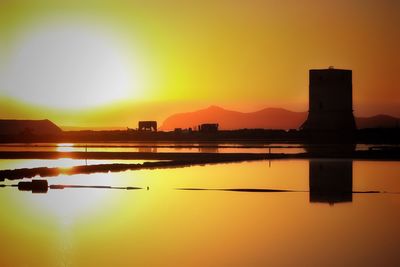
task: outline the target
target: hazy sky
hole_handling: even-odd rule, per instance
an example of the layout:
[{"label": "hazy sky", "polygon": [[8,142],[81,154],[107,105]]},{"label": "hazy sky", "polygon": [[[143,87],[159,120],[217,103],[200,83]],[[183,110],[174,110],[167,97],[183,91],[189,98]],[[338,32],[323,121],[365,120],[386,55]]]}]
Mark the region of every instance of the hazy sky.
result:
[{"label": "hazy sky", "polygon": [[353,70],[354,110],[358,116],[384,113],[400,116],[400,1],[392,0],[284,1],[190,1],[186,0],[106,1],[10,1],[2,0],[0,6],[0,118],[50,118],[60,125],[119,126],[134,126],[139,118],[162,120],[171,113],[206,107],[212,104],[244,111],[252,111],[264,107],[281,107],[300,111],[307,110],[308,92],[308,69],[313,68],[324,68],[331,66]]}]

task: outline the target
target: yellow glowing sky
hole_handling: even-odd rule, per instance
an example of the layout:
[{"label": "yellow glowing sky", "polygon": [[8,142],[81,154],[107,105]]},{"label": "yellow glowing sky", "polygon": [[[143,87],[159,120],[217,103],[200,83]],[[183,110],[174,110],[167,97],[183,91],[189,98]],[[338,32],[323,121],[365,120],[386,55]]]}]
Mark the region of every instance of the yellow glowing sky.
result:
[{"label": "yellow glowing sky", "polygon": [[334,66],[353,70],[354,110],[359,116],[383,113],[400,116],[400,52],[400,2],[395,0],[307,1],[221,1],[154,0],[140,1],[80,1],[18,0],[0,2],[0,118],[51,119],[59,125],[95,126],[134,126],[139,118],[162,120],[171,113],[203,108],[212,104],[243,111],[252,111],[265,107],[280,107],[300,111],[307,110],[308,84],[308,69]]}]

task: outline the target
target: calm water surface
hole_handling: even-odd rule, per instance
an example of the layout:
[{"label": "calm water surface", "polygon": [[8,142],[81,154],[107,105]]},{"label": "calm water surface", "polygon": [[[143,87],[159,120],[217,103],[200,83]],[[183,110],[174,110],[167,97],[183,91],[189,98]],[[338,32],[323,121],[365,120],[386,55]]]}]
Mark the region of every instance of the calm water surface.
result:
[{"label": "calm water surface", "polygon": [[[251,144],[245,143],[209,143],[205,142],[201,143],[189,142],[174,143],[166,142],[159,142],[155,143],[149,142],[119,142],[117,143],[109,142],[107,143],[6,143],[0,144],[0,152],[5,151],[48,151],[71,152],[83,152],[87,151],[92,152],[151,152],[156,153],[158,152],[205,153],[282,153],[289,154],[306,152],[303,144],[289,143],[255,143]],[[356,144],[355,150],[367,150],[373,147],[384,147],[384,145],[375,144]],[[399,145],[385,145],[391,147]]]},{"label": "calm water surface", "polygon": [[[170,169],[128,171],[119,173],[61,176],[48,178],[49,184],[129,186],[145,188],[140,190],[96,189],[77,189],[49,190],[47,194],[35,194],[19,191],[14,187],[0,187],[0,227],[1,249],[0,266],[288,266],[400,266],[400,162],[375,161],[279,160],[221,164]],[[11,169],[29,166],[51,166],[68,167],[81,164],[83,160],[60,159],[56,160],[0,160],[0,169]],[[243,192],[212,190],[190,191],[181,188],[215,189],[285,189],[291,192]],[[113,162],[118,161],[89,161],[89,164]],[[350,193],[354,192],[379,191],[383,193]],[[14,184],[18,181],[6,181],[1,184]]]},{"label": "calm water surface", "polygon": [[285,153],[289,154],[306,152],[305,151],[301,144],[269,144],[259,143],[249,144],[227,143],[196,143],[192,142],[184,143],[177,143],[161,142],[155,143],[147,142],[126,142],[114,143],[110,142],[108,143],[27,143],[10,143],[0,144],[0,151],[48,151],[71,152],[83,152],[87,151],[92,152],[150,152],[155,153],[159,152],[202,153],[270,153]]}]

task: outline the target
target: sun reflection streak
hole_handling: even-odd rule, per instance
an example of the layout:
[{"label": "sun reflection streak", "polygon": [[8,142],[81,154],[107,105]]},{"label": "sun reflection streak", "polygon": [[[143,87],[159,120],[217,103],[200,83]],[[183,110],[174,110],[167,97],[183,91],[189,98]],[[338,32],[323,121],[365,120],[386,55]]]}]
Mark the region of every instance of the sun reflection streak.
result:
[{"label": "sun reflection streak", "polygon": [[56,151],[61,152],[73,152],[74,150],[74,144],[72,143],[61,143],[57,144],[57,146]]},{"label": "sun reflection streak", "polygon": [[[112,191],[101,189],[80,189],[66,188],[68,189],[56,190],[51,190],[44,194],[21,194],[21,195],[29,205],[34,211],[36,213],[47,218],[55,220],[61,228],[66,228],[70,227],[82,219],[93,217],[93,215],[101,211],[103,206],[110,202],[112,197]],[[51,179],[51,184],[63,183],[70,184],[87,184],[81,182],[89,179],[88,183],[98,185],[109,184],[113,178],[111,174],[99,174],[94,177],[89,177],[86,175],[65,176],[55,177]]]}]

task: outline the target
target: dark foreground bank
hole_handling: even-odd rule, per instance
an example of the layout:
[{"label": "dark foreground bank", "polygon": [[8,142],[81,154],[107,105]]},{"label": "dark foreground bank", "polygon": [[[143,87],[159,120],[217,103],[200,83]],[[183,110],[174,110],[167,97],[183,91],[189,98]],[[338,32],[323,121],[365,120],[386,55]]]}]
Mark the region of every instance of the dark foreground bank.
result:
[{"label": "dark foreground bank", "polygon": [[159,160],[155,162],[145,162],[141,164],[120,164],[120,163],[75,166],[70,168],[50,168],[46,167],[32,168],[26,168],[11,170],[0,170],[0,181],[28,178],[32,178],[36,176],[47,177],[57,176],[63,174],[67,175],[80,174],[87,174],[103,172],[118,172],[130,170],[167,168],[178,168],[199,165],[236,162],[258,160],[295,159],[325,158],[346,159],[390,160],[400,160],[400,149],[396,147],[394,148],[369,150],[365,151],[333,150],[315,150],[305,153],[291,154],[265,153],[154,153],[132,152],[42,152],[22,151],[0,152],[0,159],[57,159],[62,158],[85,159],[91,159],[114,160],[118,159],[143,160]]}]

